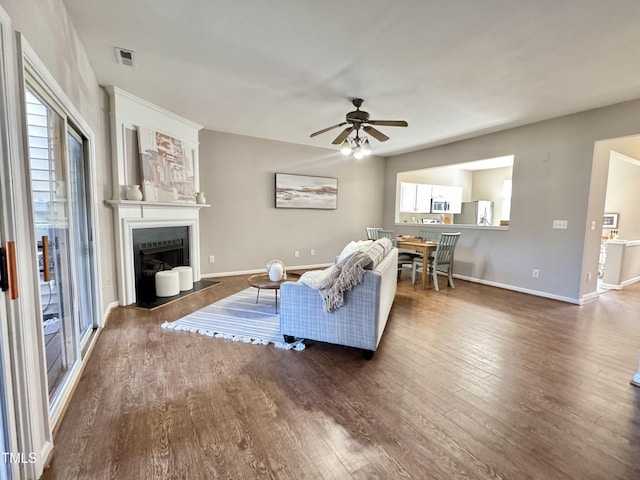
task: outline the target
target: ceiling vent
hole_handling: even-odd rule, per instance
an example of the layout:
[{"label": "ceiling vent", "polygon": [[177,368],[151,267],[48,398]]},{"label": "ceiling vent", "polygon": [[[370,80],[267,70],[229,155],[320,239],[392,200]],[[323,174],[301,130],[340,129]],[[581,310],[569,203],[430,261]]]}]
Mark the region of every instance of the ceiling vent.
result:
[{"label": "ceiling vent", "polygon": [[132,67],[135,67],[134,54],[132,50],[116,47],[115,50],[116,50],[117,60],[119,64]]}]

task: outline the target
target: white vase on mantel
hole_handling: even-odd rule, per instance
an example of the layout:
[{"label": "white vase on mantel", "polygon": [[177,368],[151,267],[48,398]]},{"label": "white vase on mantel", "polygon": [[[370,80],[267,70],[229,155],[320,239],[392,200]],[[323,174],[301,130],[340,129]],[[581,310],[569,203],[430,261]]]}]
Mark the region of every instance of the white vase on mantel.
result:
[{"label": "white vase on mantel", "polygon": [[203,192],[197,192],[196,197],[196,203],[199,204],[205,204],[206,202],[206,198]]},{"label": "white vase on mantel", "polygon": [[143,200],[143,195],[140,189],[140,185],[129,185],[126,187],[125,198],[128,200],[136,201],[140,201]]}]

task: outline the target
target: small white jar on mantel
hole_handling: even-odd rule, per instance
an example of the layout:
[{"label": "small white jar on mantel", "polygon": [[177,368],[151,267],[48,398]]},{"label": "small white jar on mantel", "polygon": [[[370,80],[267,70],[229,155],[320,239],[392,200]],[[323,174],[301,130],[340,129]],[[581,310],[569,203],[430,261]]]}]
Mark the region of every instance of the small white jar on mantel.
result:
[{"label": "small white jar on mantel", "polygon": [[128,200],[137,201],[142,201],[143,199],[143,194],[140,189],[140,185],[127,185],[125,194],[125,198]]},{"label": "small white jar on mantel", "polygon": [[206,204],[206,198],[203,192],[197,192],[196,197],[196,203],[199,204]]}]

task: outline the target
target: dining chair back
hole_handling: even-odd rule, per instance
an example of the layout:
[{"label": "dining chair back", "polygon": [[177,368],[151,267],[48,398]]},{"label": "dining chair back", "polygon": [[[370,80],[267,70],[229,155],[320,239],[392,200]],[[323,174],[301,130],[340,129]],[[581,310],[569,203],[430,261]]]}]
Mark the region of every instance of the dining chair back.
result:
[{"label": "dining chair back", "polygon": [[437,232],[425,230],[420,230],[419,233],[419,237],[427,241],[433,241],[437,242],[439,238],[441,232]]},{"label": "dining chair back", "polygon": [[461,234],[459,233],[442,233],[440,236],[434,257],[429,263],[429,273],[433,279],[435,291],[439,291],[437,275],[439,271],[445,272],[448,277],[448,282],[451,288],[455,288],[452,275],[453,271],[453,264],[455,249]]},{"label": "dining chair back", "polygon": [[[452,275],[453,271],[453,265],[455,249],[461,234],[459,233],[441,233],[438,240],[438,244],[434,255],[428,259],[428,270],[429,278],[433,280],[435,290],[439,291],[438,279],[437,278],[438,272],[446,273],[448,277],[448,283],[451,288],[455,288]],[[424,267],[422,259],[416,259],[412,265],[412,283],[415,283],[417,272],[421,272]]]},{"label": "dining chair back", "polygon": [[379,238],[378,233],[378,232],[383,229],[379,227],[366,227],[367,239],[371,240],[375,240]]},{"label": "dining chair back", "polygon": [[[400,279],[402,270],[405,265],[412,265],[415,258],[416,258],[417,254],[413,252],[409,252],[402,250],[398,252],[398,279]],[[379,230],[377,233],[379,238],[388,238],[391,240],[394,247],[397,247],[397,233],[393,230]]]}]

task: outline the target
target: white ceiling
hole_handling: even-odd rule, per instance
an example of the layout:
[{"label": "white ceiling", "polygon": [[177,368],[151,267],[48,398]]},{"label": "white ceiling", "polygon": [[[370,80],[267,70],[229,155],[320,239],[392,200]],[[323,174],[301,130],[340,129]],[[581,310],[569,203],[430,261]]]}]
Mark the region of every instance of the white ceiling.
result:
[{"label": "white ceiling", "polygon": [[[385,144],[372,140],[374,154],[395,154],[640,97],[640,1],[636,0],[450,0],[341,0],[64,0],[101,85],[114,85],[204,126],[208,129],[328,148],[341,128],[310,139],[308,134],[343,121],[345,113],[353,109],[349,98],[361,97],[372,119],[403,119],[409,122],[409,128],[378,127],[391,138]],[[136,69],[117,64],[114,46],[135,50]]]}]

